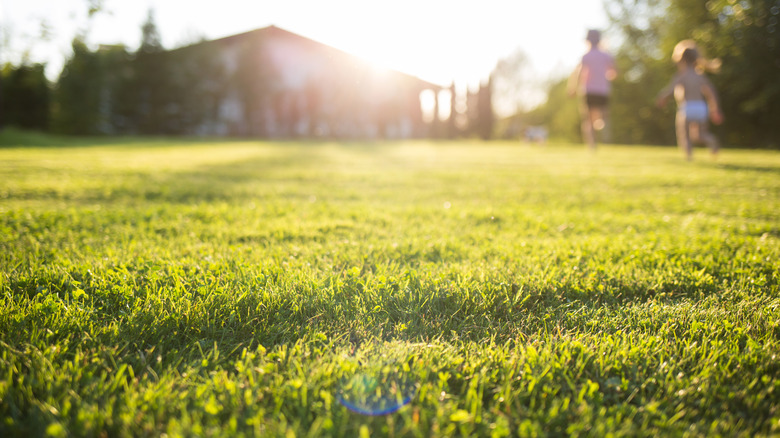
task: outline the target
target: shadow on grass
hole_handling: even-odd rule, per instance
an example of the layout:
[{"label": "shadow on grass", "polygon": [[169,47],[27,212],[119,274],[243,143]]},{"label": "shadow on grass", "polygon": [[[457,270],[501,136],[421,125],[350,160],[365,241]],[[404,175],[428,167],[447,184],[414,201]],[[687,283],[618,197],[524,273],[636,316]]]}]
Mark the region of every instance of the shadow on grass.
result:
[{"label": "shadow on grass", "polygon": [[[713,286],[704,288],[669,284],[653,290],[625,285],[612,287],[607,292],[575,291],[565,287],[535,288],[529,285],[481,283],[463,287],[434,285],[423,279],[388,287],[370,287],[335,276],[303,284],[286,282],[277,272],[266,271],[246,278],[235,272],[220,277],[218,288],[208,272],[192,265],[180,272],[165,266],[142,265],[113,270],[109,277],[88,270],[64,271],[41,270],[9,273],[7,291],[26,318],[6,321],[0,326],[5,334],[0,339],[12,345],[64,345],[66,349],[77,349],[89,344],[130,344],[135,351],[153,346],[166,350],[189,351],[188,355],[196,356],[195,343],[216,344],[223,351],[234,351],[239,345],[271,348],[320,334],[354,345],[373,339],[421,341],[469,341],[522,342],[530,338],[543,338],[555,330],[619,334],[628,331],[657,331],[667,320],[650,318],[634,328],[627,319],[632,308],[656,304],[665,308],[710,297],[726,301],[731,298]],[[83,326],[93,326],[93,332],[84,333]],[[608,324],[595,324],[599,321],[612,321]]]},{"label": "shadow on grass", "polygon": [[716,167],[722,169],[730,171],[744,171],[766,173],[773,173],[780,176],[780,167],[763,166],[757,165],[735,164],[729,164],[726,163],[722,164],[716,164]]},{"label": "shadow on grass", "polygon": [[[321,172],[305,173],[307,169],[322,159],[317,146],[301,145],[296,143],[289,152],[279,156],[255,157],[224,163],[203,165],[186,171],[126,171],[122,173],[98,170],[93,174],[80,173],[84,185],[68,188],[51,186],[38,188],[10,186],[2,195],[5,200],[62,200],[72,204],[83,204],[127,202],[134,203],[142,202],[174,204],[189,204],[207,202],[240,202],[290,194],[280,190],[292,183],[304,187],[308,184],[315,188],[323,183]],[[68,180],[69,174],[63,173],[62,179]],[[192,146],[191,142],[181,147]],[[165,143],[165,147],[170,147],[171,143]]]},{"label": "shadow on grass", "polygon": [[138,145],[146,148],[157,146],[163,147],[180,146],[215,143],[244,143],[258,140],[251,138],[229,137],[230,138],[220,137],[156,136],[99,136],[59,135],[35,131],[23,130],[12,127],[6,127],[0,130],[0,149],[27,148],[74,148]]}]

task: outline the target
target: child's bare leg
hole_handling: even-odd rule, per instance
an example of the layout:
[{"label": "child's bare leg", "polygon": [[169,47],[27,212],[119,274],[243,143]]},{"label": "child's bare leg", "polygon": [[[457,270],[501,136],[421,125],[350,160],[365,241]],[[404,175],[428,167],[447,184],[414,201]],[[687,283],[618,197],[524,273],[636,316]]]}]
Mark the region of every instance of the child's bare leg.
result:
[{"label": "child's bare leg", "polygon": [[677,113],[675,121],[676,133],[678,148],[682,150],[686,155],[687,160],[692,160],[692,146],[688,134],[688,124],[685,115],[679,112]]},{"label": "child's bare leg", "polygon": [[605,123],[603,111],[601,108],[592,108],[590,114],[593,127],[594,130],[599,131],[603,130],[605,126]]},{"label": "child's bare leg", "polygon": [[582,132],[583,140],[588,146],[591,150],[595,150],[596,146],[595,136],[594,129],[594,120],[593,109],[589,108],[583,103],[582,112],[582,119],[581,128]]},{"label": "child's bare leg", "polygon": [[697,144],[702,142],[701,137],[701,122],[688,122],[688,134],[689,140],[691,144]]},{"label": "child's bare leg", "polygon": [[583,140],[590,148],[595,148],[595,139],[593,131],[591,122],[589,118],[585,118],[582,122],[581,127],[582,132]]},{"label": "child's bare leg", "polygon": [[603,142],[607,143],[611,143],[611,130],[609,113],[609,109],[606,105],[605,107],[601,108],[601,123],[602,127],[601,131],[601,135],[600,137]]},{"label": "child's bare leg", "polygon": [[716,136],[710,132],[706,123],[702,123],[700,127],[700,131],[699,135],[701,139],[707,146],[710,150],[712,156],[716,157],[719,151],[719,142]]}]

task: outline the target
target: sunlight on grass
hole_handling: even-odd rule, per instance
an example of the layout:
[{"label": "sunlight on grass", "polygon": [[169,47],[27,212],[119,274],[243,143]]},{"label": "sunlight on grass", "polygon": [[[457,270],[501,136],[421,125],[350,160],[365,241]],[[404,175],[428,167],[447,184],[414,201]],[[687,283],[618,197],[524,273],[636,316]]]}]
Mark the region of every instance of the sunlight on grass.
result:
[{"label": "sunlight on grass", "polygon": [[300,142],[120,140],[72,144],[0,148],[0,401],[0,435],[171,435],[356,436],[365,431],[377,436],[652,435],[769,435],[779,433],[780,273],[780,154],[773,151],[725,151],[716,163],[704,158],[689,164],[672,148],[606,146],[593,156],[579,146],[553,144],[543,147],[497,142],[306,143]]}]

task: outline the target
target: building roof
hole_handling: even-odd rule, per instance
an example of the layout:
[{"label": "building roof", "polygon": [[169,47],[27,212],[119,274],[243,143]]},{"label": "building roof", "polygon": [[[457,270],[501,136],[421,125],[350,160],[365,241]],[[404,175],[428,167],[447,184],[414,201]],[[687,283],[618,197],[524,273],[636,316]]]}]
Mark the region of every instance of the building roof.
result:
[{"label": "building roof", "polygon": [[[368,64],[368,61],[360,57],[341,50],[317,41],[289,31],[271,24],[270,26],[253,30],[217,39],[194,44],[190,47],[205,44],[232,45],[250,39],[258,37],[269,37],[280,38],[295,41],[300,44],[330,53],[333,57],[346,58],[350,61]],[[423,80],[415,76],[395,70],[389,69],[391,74],[404,80],[405,81],[417,83],[420,88],[438,90],[442,89],[446,87]]]}]

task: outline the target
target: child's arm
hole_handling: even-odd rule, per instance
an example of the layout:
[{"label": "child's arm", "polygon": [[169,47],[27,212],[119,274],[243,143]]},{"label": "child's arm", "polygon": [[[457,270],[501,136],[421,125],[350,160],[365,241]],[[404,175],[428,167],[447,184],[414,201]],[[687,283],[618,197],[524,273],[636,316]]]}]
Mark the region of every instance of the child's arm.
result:
[{"label": "child's arm", "polygon": [[607,80],[612,81],[613,81],[617,78],[618,74],[617,67],[616,67],[614,59],[611,59],[610,62],[609,66],[607,70],[606,75]]},{"label": "child's arm", "polygon": [[711,82],[707,80],[702,86],[701,91],[707,103],[709,110],[711,120],[714,124],[719,125],[723,122],[723,116],[720,107],[718,99],[717,94],[714,87]]},{"label": "child's arm", "polygon": [[567,88],[569,96],[575,96],[579,88],[581,80],[580,78],[582,70],[582,65],[580,62],[570,76],[568,80]]},{"label": "child's arm", "polygon": [[669,97],[673,94],[675,86],[677,85],[677,76],[675,76],[670,83],[659,92],[656,98],[656,103],[657,107],[661,108],[665,106]]}]

